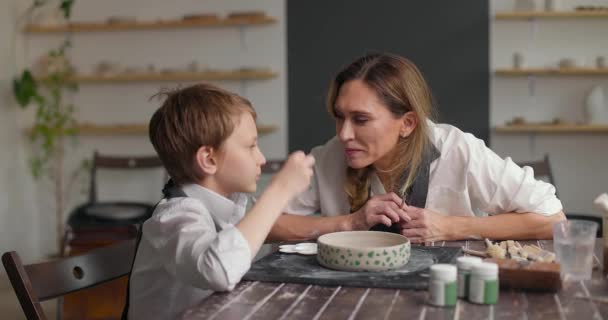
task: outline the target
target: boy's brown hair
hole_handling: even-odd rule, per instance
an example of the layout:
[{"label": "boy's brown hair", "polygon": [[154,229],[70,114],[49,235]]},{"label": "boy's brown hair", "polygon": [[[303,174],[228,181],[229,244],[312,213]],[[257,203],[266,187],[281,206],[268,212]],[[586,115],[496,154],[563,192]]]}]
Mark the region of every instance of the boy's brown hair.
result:
[{"label": "boy's brown hair", "polygon": [[149,124],[149,138],[165,168],[176,184],[195,183],[203,178],[202,174],[195,169],[195,156],[198,149],[203,146],[209,146],[218,151],[223,143],[232,133],[237,123],[237,116],[245,111],[250,112],[255,121],[256,114],[250,102],[246,99],[238,95],[209,84],[197,84],[181,89],[161,92],[155,96],[166,97],[162,105],[153,115]]}]

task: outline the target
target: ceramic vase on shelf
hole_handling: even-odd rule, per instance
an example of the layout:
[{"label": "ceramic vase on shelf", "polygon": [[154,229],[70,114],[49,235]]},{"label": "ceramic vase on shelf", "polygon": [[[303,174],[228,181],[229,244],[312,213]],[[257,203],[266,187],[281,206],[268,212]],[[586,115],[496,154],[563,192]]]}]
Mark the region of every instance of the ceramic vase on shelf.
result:
[{"label": "ceramic vase on shelf", "polygon": [[588,124],[608,124],[608,106],[606,103],[605,95],[604,91],[602,87],[596,84],[592,89],[587,96],[585,100],[585,119]]}]

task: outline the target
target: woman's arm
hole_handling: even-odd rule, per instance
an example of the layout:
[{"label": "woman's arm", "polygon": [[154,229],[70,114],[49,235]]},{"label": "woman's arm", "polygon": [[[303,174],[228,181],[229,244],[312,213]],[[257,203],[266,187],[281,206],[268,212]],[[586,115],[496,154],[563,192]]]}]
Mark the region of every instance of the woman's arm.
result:
[{"label": "woman's arm", "polygon": [[401,205],[401,199],[393,192],[387,194],[377,195],[369,199],[363,207],[351,214],[346,214],[330,217],[303,216],[288,214],[284,214],[278,218],[273,227],[266,240],[267,242],[278,241],[288,241],[309,240],[314,239],[323,234],[332,232],[358,230],[368,230],[373,226],[379,223],[390,226],[401,221],[410,221],[411,219]]},{"label": "woman's arm", "polygon": [[402,224],[402,234],[409,238],[416,243],[428,241],[479,239],[508,240],[552,239],[552,227],[555,222],[566,220],[563,212],[548,216],[535,213],[507,213],[484,217],[446,216],[427,209],[410,207],[406,210],[413,220]]},{"label": "woman's arm", "polygon": [[312,240],[323,234],[333,232],[353,230],[350,215],[343,215],[332,217],[304,216],[289,214],[282,214],[276,221],[269,234],[266,240],[267,242],[286,241],[293,241]]},{"label": "woman's arm", "polygon": [[558,213],[550,216],[546,216],[534,213],[506,213],[492,216],[482,217],[469,217],[451,216],[454,227],[454,238],[459,239],[466,239],[467,235],[482,239],[487,238],[495,240],[519,240],[542,239],[552,239],[552,228],[554,223],[567,219],[562,211]]}]

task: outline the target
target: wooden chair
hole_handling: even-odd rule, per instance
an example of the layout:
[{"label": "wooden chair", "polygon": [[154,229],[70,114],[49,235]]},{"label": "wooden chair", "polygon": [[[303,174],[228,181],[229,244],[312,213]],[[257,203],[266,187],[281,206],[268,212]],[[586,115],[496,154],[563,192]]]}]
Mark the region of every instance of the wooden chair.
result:
[{"label": "wooden chair", "polygon": [[23,264],[17,252],[13,251],[7,252],[2,255],[2,261],[10,281],[27,319],[47,319],[39,302],[63,296],[69,293],[95,286],[129,274],[135,251],[135,239],[123,241],[117,244],[93,250],[81,255],[62,258],[52,261],[27,265]]},{"label": "wooden chair", "polygon": [[[133,157],[127,156],[116,156],[100,155],[96,150],[93,156],[90,174],[89,198],[87,202],[79,206],[72,211],[69,216],[68,223],[71,227],[76,228],[88,227],[113,226],[121,225],[126,226],[133,224],[141,223],[151,216],[154,205],[151,203],[147,203],[131,201],[98,201],[97,188],[97,171],[100,169],[116,169],[121,170],[162,168],[162,163],[158,157],[154,156]],[[160,190],[162,186],[160,184],[158,188]]]},{"label": "wooden chair", "polygon": [[[542,160],[538,161],[524,162],[518,164],[522,167],[527,166],[531,167],[534,171],[535,178],[548,182],[555,186],[557,196],[557,188],[554,177],[552,171],[548,154],[546,154]],[[592,221],[598,223],[597,237],[602,237],[603,226],[603,222],[602,218],[594,216],[588,214],[578,213],[565,213],[568,219],[575,219]]]}]

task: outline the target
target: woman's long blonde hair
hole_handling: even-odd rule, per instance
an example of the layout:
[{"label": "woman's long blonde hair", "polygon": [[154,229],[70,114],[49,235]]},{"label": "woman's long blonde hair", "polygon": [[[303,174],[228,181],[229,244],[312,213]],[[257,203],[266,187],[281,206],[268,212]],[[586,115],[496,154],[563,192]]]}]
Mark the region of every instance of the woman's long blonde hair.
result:
[{"label": "woman's long blonde hair", "polygon": [[[393,166],[381,172],[387,174],[389,178],[389,184],[394,187],[386,192],[394,191],[403,196],[414,182],[425,151],[429,143],[427,119],[433,118],[433,99],[430,89],[418,68],[408,59],[393,54],[371,54],[362,57],[353,62],[338,73],[330,86],[327,101],[327,108],[331,115],[335,117],[335,104],[340,89],[347,81],[360,80],[374,90],[380,100],[391,112],[396,118],[400,118],[406,113],[412,111],[417,118],[417,126],[408,137],[399,139],[394,151],[394,161]],[[348,167],[345,189],[353,213],[365,204],[369,196],[370,178],[375,169],[371,165],[365,168],[355,169]],[[399,186],[401,174],[405,172],[409,172],[403,184]]]}]

